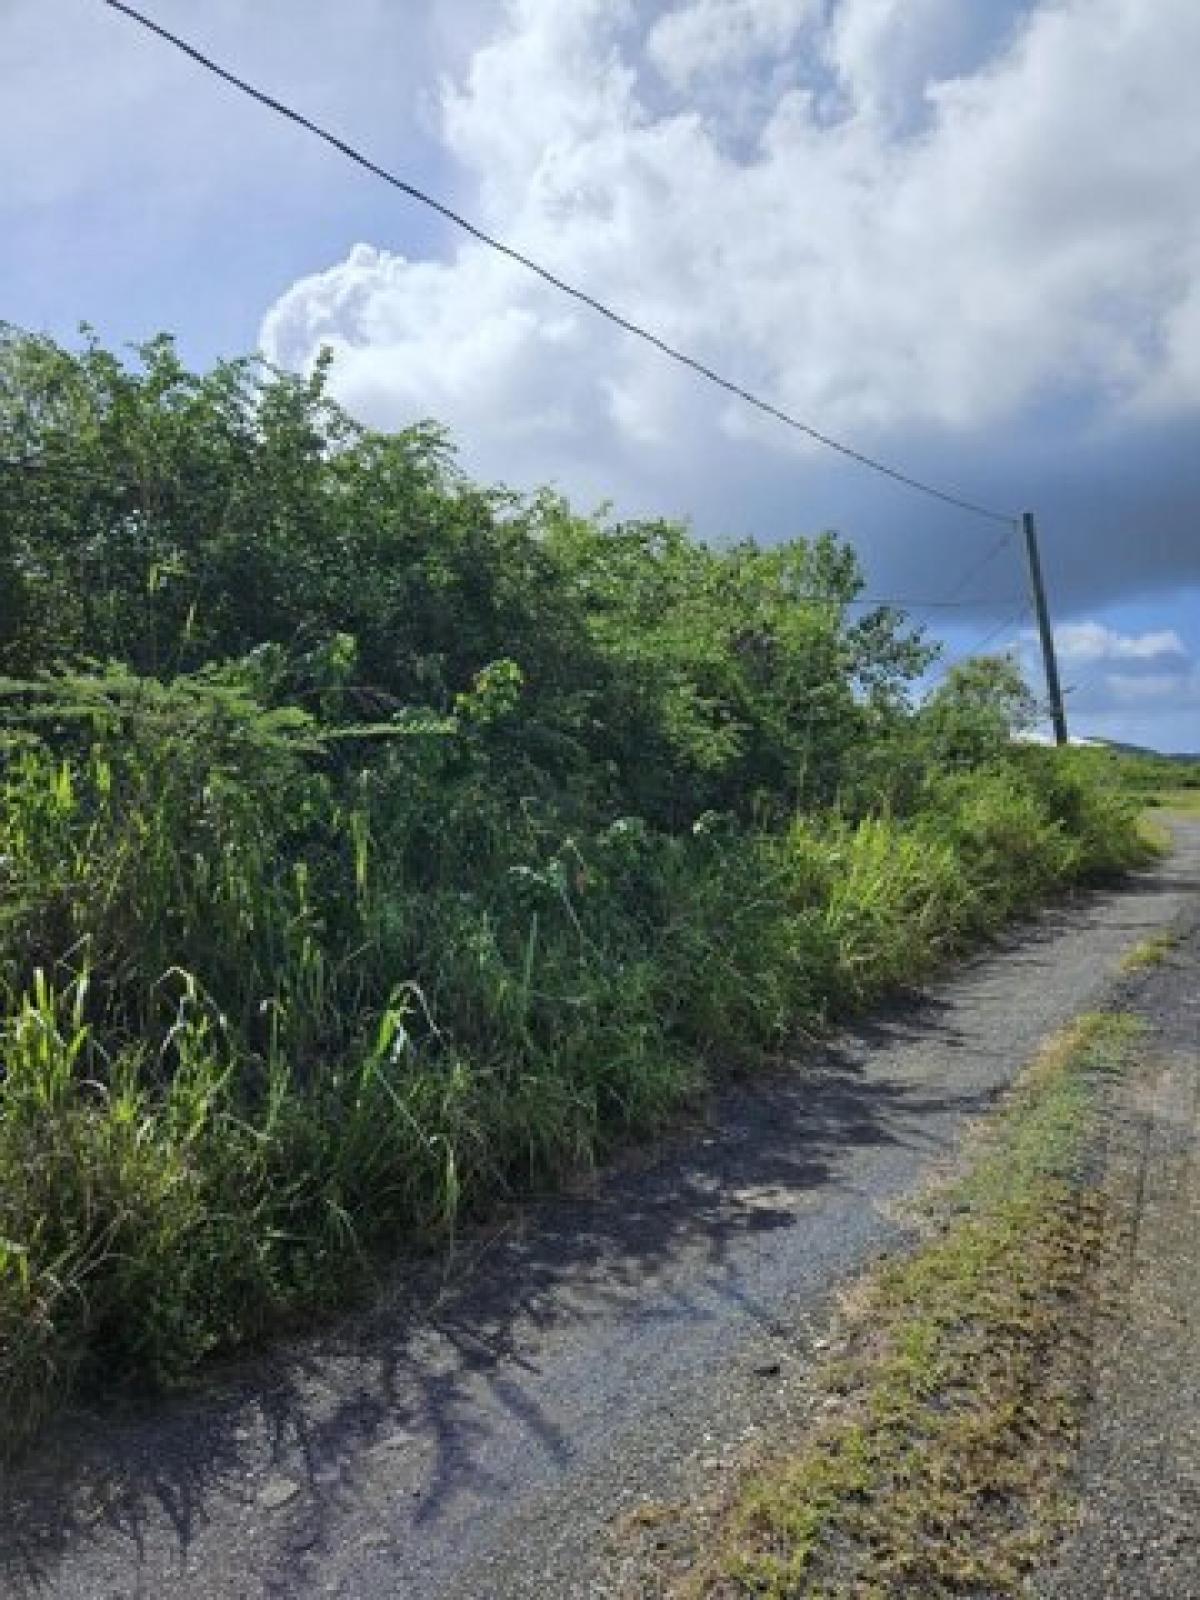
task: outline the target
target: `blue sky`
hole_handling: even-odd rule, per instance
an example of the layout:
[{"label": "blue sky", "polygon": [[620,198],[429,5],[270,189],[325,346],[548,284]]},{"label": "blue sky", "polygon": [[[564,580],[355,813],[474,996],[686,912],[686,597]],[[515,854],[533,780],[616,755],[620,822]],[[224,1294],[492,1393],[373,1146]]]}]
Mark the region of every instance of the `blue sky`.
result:
[{"label": "blue sky", "polygon": [[[1200,7],[1187,0],[771,0],[424,0],[253,0],[144,0],[152,15],[601,296],[823,429],[978,500],[1038,513],[1076,728],[1171,748],[1200,748],[1200,126],[1191,75],[1200,53]],[[116,342],[170,329],[194,363],[260,346],[274,359],[302,367],[330,343],[340,397],[366,421],[390,427],[430,414],[450,424],[473,471],[526,486],[550,480],[587,505],[688,516],[703,535],[780,537],[835,526],[860,548],[872,592],[891,599],[971,602],[927,614],[952,657],[988,634],[1026,650],[1023,573],[1015,541],[981,565],[999,530],[859,473],[678,371],[211,79],[95,0],[7,0],[0,18],[1,315],[68,340],[82,319]]]}]

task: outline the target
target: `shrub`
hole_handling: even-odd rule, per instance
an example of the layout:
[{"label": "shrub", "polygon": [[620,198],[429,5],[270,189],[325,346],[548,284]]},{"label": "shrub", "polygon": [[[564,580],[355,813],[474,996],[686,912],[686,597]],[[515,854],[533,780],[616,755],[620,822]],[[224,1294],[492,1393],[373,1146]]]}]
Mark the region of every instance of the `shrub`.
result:
[{"label": "shrub", "polygon": [[1139,859],[1131,806],[1099,785],[1094,761],[1012,748],[990,696],[1020,708],[1011,674],[970,673],[930,711],[913,711],[907,693],[931,652],[895,612],[850,619],[861,582],[853,552],[828,535],[775,548],[701,546],[676,525],[577,518],[559,498],[479,490],[456,473],[441,434],[426,425],[389,439],[357,427],[327,398],[323,369],[305,381],[234,362],[197,378],[160,339],[126,365],[91,343],[78,355],[10,331],[0,339],[0,454],[33,464],[0,504],[1,682],[0,779],[0,1376],[17,1434],[28,1434],[55,1399],[96,1378],[176,1381],[206,1357],[356,1291],[397,1240],[433,1241],[501,1197],[557,1182],[632,1133],[645,1134],[724,1076],[923,976],[953,951],[1061,887]]}]

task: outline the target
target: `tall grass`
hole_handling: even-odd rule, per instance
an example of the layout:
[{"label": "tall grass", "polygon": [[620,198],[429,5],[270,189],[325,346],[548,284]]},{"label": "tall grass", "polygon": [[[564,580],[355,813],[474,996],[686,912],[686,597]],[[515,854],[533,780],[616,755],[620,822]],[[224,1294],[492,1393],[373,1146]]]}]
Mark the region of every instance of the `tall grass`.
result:
[{"label": "tall grass", "polygon": [[958,666],[922,708],[912,693],[936,651],[897,610],[860,611],[863,580],[853,550],[830,535],[776,545],[701,543],[678,523],[583,517],[551,492],[524,496],[469,483],[435,425],[385,436],[360,427],[330,399],[326,363],[304,379],[243,360],[189,373],[166,336],[120,355],[87,338],[79,351],[0,325],[0,452],[36,465],[0,503],[0,731],[0,1383],[15,1438],[60,1397],[97,1379],[174,1381],[205,1358],[354,1291],[398,1240],[435,1240],[500,1197],[556,1183],[632,1133],[644,1134],[726,1074],[906,983],[1048,893],[1137,856],[1132,817],[1072,755],[1012,751],[1008,729],[1029,699],[1011,662]]},{"label": "tall grass", "polygon": [[236,697],[194,700],[186,742],[163,730],[160,706],[96,721],[71,755],[31,741],[7,762],[0,813],[0,965],[6,1000],[0,1038],[0,1372],[12,1441],[27,1435],[62,1396],[99,1379],[172,1382],[215,1351],[256,1339],[277,1322],[343,1299],[368,1279],[381,1249],[402,1238],[435,1240],[500,1197],[547,1185],[598,1160],[617,1138],[650,1130],[728,1071],[924,976],[950,955],[1062,886],[1133,863],[1139,851],[1129,810],[1052,758],[1013,758],[969,777],[931,781],[911,817],[797,818],[785,831],[732,829],[716,817],[672,835],[627,818],[584,835],[530,814],[490,827],[483,798],[465,826],[477,854],[455,854],[451,821],[433,873],[411,850],[430,818],[410,815],[397,779],[350,805],[311,766],[308,728],[259,723]]}]

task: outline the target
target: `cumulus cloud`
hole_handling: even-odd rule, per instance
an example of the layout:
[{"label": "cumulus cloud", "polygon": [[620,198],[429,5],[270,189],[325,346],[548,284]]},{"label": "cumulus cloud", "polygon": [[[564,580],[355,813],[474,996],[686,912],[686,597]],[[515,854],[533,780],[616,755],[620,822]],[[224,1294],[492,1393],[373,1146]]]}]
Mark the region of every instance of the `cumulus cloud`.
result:
[{"label": "cumulus cloud", "polygon": [[956,0],[908,0],[901,6],[893,0],[856,0],[853,4],[836,6],[823,36],[823,53],[843,93],[845,110],[852,115],[872,117],[900,128],[921,125],[934,103],[936,84],[970,73],[1011,30],[1016,16],[1010,6],[965,7]]},{"label": "cumulus cloud", "polygon": [[[1063,625],[1055,630],[1055,641],[1070,716],[1085,731],[1127,737],[1140,728],[1153,730],[1156,724],[1171,730],[1164,743],[1171,744],[1181,738],[1200,749],[1200,660],[1175,630],[1152,630],[1140,633],[1124,632],[1094,620]],[[1018,650],[1030,682],[1040,683],[1040,660],[1035,633],[1025,631]]]},{"label": "cumulus cloud", "polygon": [[[1036,8],[1010,45],[967,77],[929,79],[946,0],[843,0],[825,25],[817,8],[764,0],[696,0],[666,12],[643,39],[630,34],[630,7],[605,0],[516,0],[502,35],[477,51],[464,80],[443,89],[444,134],[451,149],[478,176],[489,218],[524,245],[712,355],[747,367],[780,398],[843,426],[873,426],[921,417],[961,426],[995,418],[1044,391],[1092,384],[1117,404],[1151,393],[1186,405],[1192,384],[1194,295],[1200,272],[1200,120],[1191,115],[1192,62],[1200,56],[1200,13],[1190,0],[1069,0]],[[744,160],[723,151],[705,117],[682,108],[651,113],[637,78],[647,54],[682,81],[719,59],[733,94],[741,56],[783,53],[805,29],[832,64],[847,100],[836,122],[821,119],[813,92],[793,89],[772,106]],[[508,267],[500,260],[480,270],[476,245],[463,246],[438,282],[446,309],[471,297],[488,271],[508,288]],[[892,139],[873,113],[891,94],[918,89],[934,113],[922,138]],[[531,282],[508,296],[529,308],[527,389],[538,385],[539,324],[562,314],[548,293]],[[299,300],[329,298],[329,273],[297,285],[266,321],[266,343]],[[377,294],[428,301],[428,280],[398,260]],[[359,254],[341,264],[339,282],[353,282],[366,264]],[[398,361],[397,389],[412,389]]]},{"label": "cumulus cloud", "polygon": [[756,64],[765,56],[777,56],[788,49],[820,17],[820,0],[696,0],[692,3],[667,11],[652,27],[646,39],[646,53],[673,88],[684,90],[716,74],[726,76]]},{"label": "cumulus cloud", "polygon": [[1065,662],[1087,665],[1099,663],[1141,664],[1153,670],[1161,670],[1163,664],[1188,663],[1188,650],[1178,633],[1172,629],[1146,632],[1139,635],[1125,634],[1094,621],[1064,624],[1055,632],[1057,650]]},{"label": "cumulus cloud", "polygon": [[[1200,58],[1200,10],[1192,0],[1008,0],[980,9],[949,0],[683,0],[652,12],[623,0],[510,0],[501,24],[441,88],[441,136],[483,221],[552,268],[819,426],[968,486],[991,488],[1016,510],[1035,488],[1062,512],[1059,572],[1085,596],[1090,585],[1200,577],[1195,454],[1189,438],[1200,399],[1200,120],[1194,113],[1193,63]],[[870,537],[877,508],[854,489],[822,496],[824,464],[797,438],[712,391],[469,240],[435,261],[367,245],[293,285],[265,315],[261,342],[270,357],[300,367],[330,343],[341,394],[358,413],[387,426],[432,413],[452,425],[476,470],[520,482],[547,479],[642,510],[676,485],[668,510],[699,508],[701,524],[735,505],[766,533],[794,531],[799,484],[815,514]],[[1176,491],[1159,509],[1132,497],[1115,461],[1167,453]],[[912,555],[936,572],[949,546],[915,510],[901,527]],[[1043,446],[1052,416],[1055,454]]]}]

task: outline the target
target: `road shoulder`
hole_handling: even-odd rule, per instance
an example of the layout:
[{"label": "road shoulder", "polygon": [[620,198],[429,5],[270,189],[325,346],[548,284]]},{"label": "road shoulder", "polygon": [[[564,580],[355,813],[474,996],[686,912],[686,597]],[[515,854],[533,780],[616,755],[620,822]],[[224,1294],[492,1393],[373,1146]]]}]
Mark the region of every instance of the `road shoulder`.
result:
[{"label": "road shoulder", "polygon": [[1195,982],[1200,955],[1200,935],[1195,931],[1162,956],[1140,999],[1150,1027],[1141,1069],[1120,1087],[1111,1123],[1106,1175],[1110,1204],[1120,1223],[1125,1247],[1118,1263],[1112,1312],[1098,1331],[1091,1400],[1085,1420],[1077,1474],[1078,1525],[1034,1588],[1044,1600],[1102,1600],[1111,1596],[1182,1600],[1200,1593],[1200,1214],[1200,1001]]},{"label": "road shoulder", "polygon": [[923,1242],[852,1285],[831,1348],[766,1436],[709,1495],[688,1505],[648,1507],[627,1522],[614,1556],[622,1596],[802,1596],[1006,1595],[1029,1587],[1044,1600],[1089,1600],[1106,1596],[1186,1597],[1200,1592],[1200,1348],[1200,1260],[1194,1248],[1200,1214],[1200,1002],[1193,992],[1200,933],[1194,924],[1137,949],[1106,1010],[1063,1031],[1022,1074],[1002,1109],[983,1121],[958,1165],[923,1202],[929,1224]]}]

